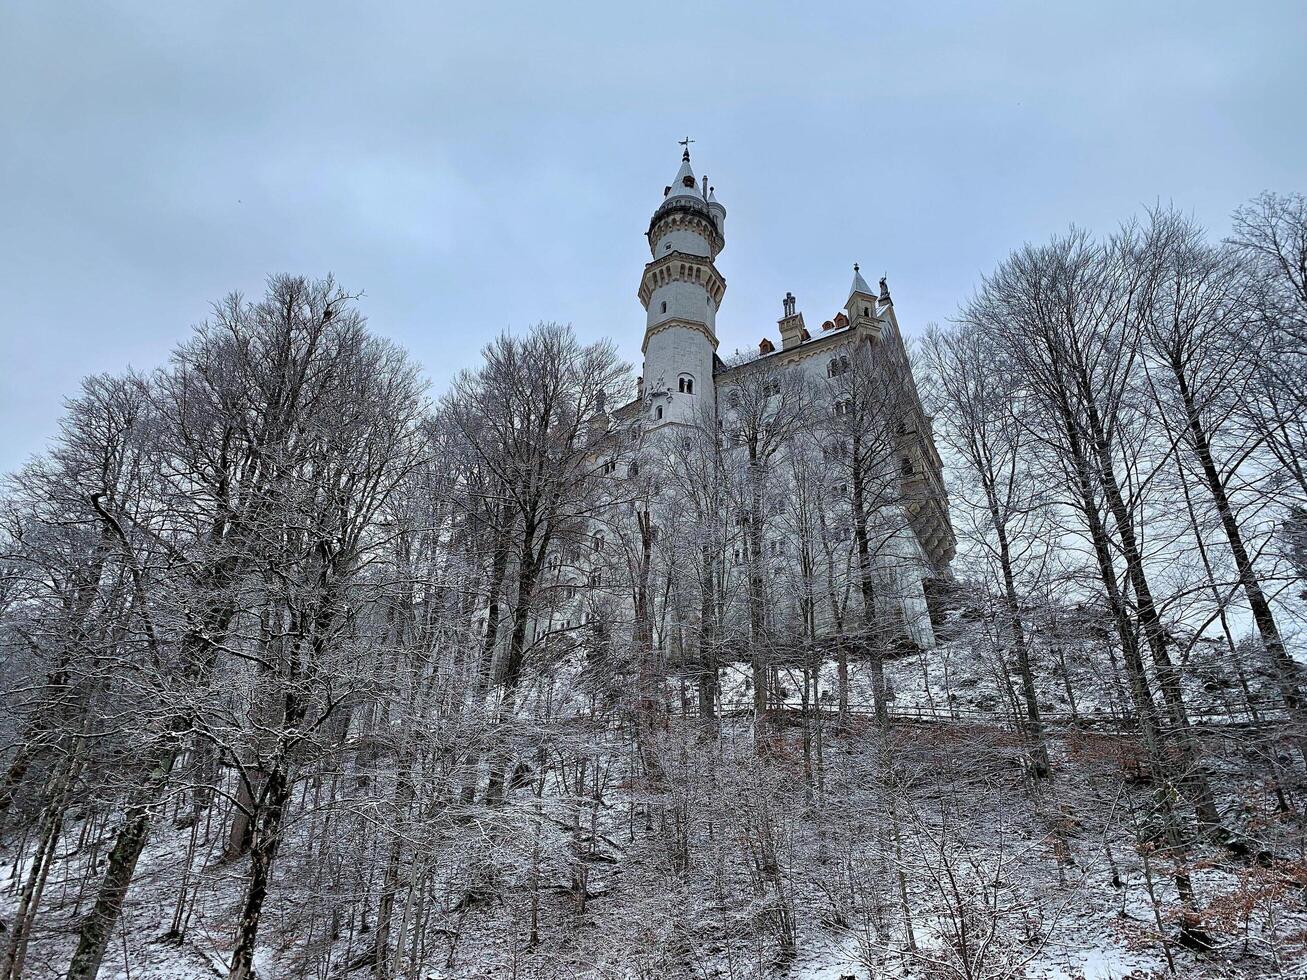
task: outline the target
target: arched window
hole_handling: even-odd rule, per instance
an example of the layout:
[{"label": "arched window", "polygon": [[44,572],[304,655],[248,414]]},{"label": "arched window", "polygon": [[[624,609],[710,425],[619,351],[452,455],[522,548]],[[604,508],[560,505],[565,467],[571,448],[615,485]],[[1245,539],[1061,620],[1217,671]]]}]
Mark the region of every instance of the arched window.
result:
[{"label": "arched window", "polygon": [[595,532],[592,537],[592,551],[596,553],[600,552],[603,549],[605,540],[604,535],[600,532]]},{"label": "arched window", "polygon": [[662,300],[661,307],[661,313],[667,313],[667,302]]},{"label": "arched window", "polygon": [[679,391],[684,394],[694,394],[694,381],[693,377],[687,374],[682,374],[679,378],[678,383]]},{"label": "arched window", "polygon": [[868,306],[864,306],[863,314],[865,318],[869,316],[869,308]]},{"label": "arched window", "polygon": [[662,420],[663,418],[663,406],[656,406],[654,412],[654,417],[655,421]]}]

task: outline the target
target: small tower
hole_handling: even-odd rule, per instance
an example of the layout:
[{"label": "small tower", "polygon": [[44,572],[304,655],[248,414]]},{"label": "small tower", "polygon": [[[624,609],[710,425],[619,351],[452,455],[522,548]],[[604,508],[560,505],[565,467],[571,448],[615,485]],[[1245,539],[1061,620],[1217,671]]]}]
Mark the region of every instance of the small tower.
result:
[{"label": "small tower", "polygon": [[849,296],[845,305],[845,310],[854,330],[863,329],[870,331],[872,336],[880,336],[880,325],[877,315],[877,297],[860,273],[859,265],[855,263],[853,267],[854,275]]},{"label": "small tower", "polygon": [[652,217],[647,233],[652,258],[644,270],[638,294],[647,314],[643,347],[644,395],[649,426],[692,422],[701,411],[715,411],[713,368],[716,347],[715,318],[727,285],[713,262],[724,246],[725,208],[717,202],[705,180],[701,186],[692,171],[687,139],[680,168]]}]

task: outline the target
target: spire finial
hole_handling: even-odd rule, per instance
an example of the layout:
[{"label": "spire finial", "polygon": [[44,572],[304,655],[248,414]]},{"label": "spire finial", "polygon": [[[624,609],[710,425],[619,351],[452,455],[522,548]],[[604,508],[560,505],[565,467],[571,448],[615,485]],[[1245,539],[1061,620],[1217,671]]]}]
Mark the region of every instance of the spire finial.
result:
[{"label": "spire finial", "polygon": [[677,142],[684,147],[683,157],[683,161],[689,161],[689,144],[696,141],[688,137]]},{"label": "spire finial", "polygon": [[856,273],[860,272],[859,265],[856,261],[853,265],[853,269],[855,273]]}]

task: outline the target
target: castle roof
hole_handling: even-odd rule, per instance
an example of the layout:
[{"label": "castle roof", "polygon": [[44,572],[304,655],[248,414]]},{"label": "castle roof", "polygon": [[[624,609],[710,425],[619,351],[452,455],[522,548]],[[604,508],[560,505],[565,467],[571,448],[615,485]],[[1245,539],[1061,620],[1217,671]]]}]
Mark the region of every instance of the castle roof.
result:
[{"label": "castle roof", "polygon": [[861,275],[858,264],[854,263],[854,274],[849,296],[861,293],[869,297],[875,297],[876,294],[872,292],[871,288]]}]

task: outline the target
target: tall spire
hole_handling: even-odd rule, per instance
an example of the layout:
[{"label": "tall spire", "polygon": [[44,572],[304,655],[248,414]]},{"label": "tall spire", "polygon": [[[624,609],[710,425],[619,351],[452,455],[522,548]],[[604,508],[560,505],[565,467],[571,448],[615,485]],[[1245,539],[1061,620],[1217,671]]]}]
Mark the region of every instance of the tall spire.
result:
[{"label": "tall spire", "polygon": [[850,296],[860,293],[870,297],[875,295],[872,291],[870,287],[860,273],[859,265],[856,262],[853,267],[854,275],[852,285],[850,291]]},{"label": "tall spire", "polygon": [[702,193],[698,190],[697,181],[690,163],[688,148],[683,153],[681,165],[673,182],[665,196],[669,198],[681,196],[691,196],[702,198]]}]

